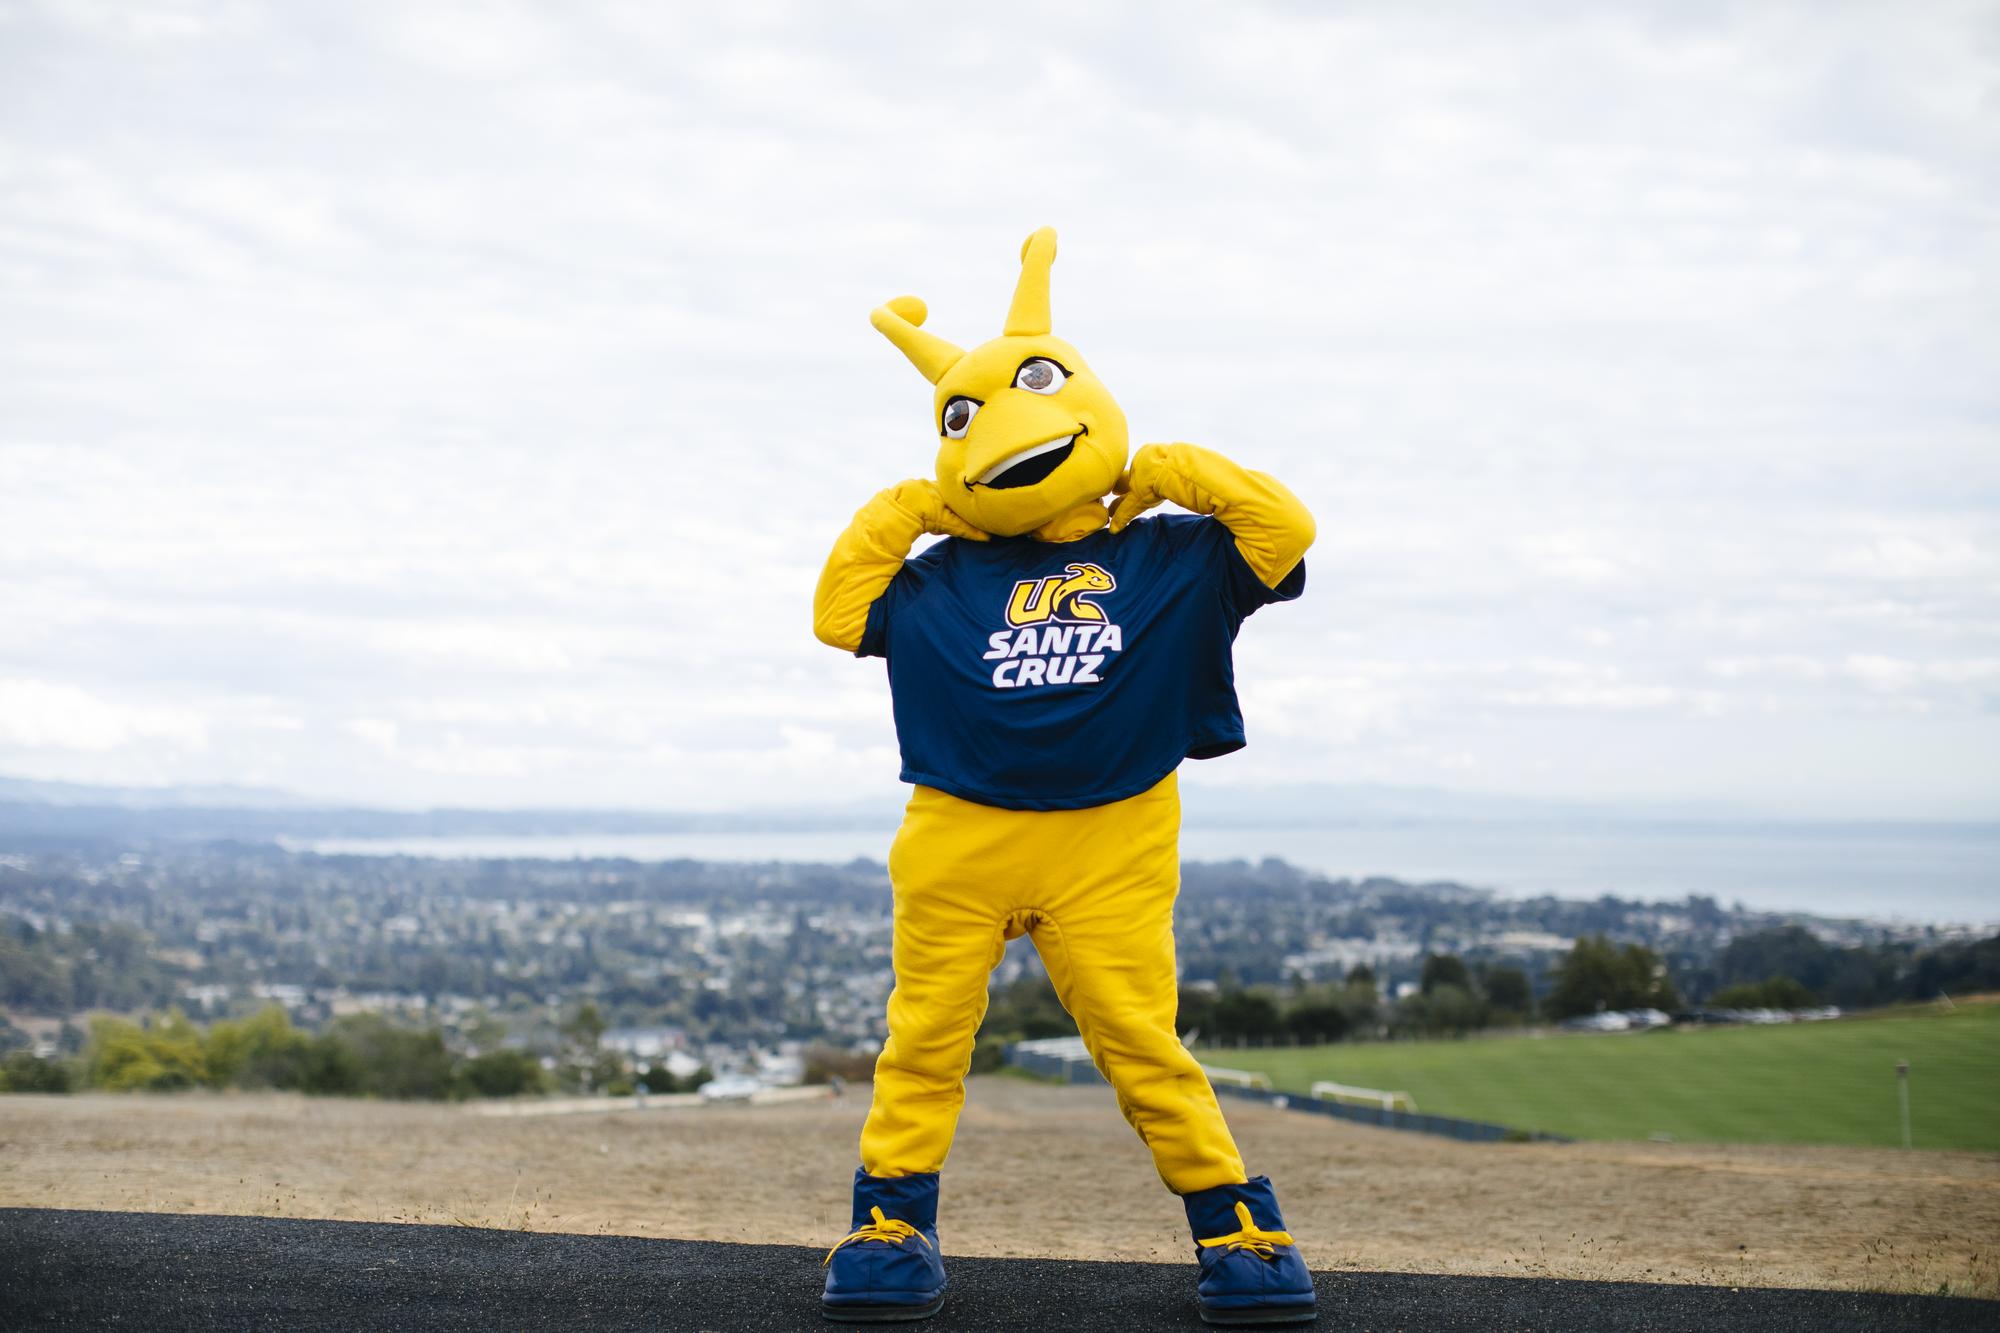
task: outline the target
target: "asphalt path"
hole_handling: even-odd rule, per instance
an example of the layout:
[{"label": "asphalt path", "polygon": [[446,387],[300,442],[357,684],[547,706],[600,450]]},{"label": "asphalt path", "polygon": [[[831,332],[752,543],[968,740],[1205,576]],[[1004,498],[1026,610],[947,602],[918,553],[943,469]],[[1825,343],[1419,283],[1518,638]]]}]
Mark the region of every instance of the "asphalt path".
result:
[{"label": "asphalt path", "polygon": [[[462,1227],[67,1210],[0,1209],[0,1330],[32,1328],[439,1330],[831,1330],[818,1314],[821,1252],[795,1247],[512,1232]],[[1836,1292],[1345,1272],[1319,1274],[1320,1330],[1755,1330],[2000,1330],[2000,1302]],[[958,1258],[948,1260],[952,1286],[944,1312],[920,1327],[931,1330],[1195,1329],[1192,1265]]]}]

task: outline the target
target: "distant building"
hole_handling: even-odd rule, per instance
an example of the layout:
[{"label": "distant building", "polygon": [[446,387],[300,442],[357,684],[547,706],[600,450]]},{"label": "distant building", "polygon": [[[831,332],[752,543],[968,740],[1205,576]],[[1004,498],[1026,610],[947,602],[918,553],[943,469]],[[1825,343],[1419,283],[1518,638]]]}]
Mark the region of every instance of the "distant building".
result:
[{"label": "distant building", "polygon": [[755,1075],[760,1082],[769,1086],[796,1086],[804,1083],[804,1059],[799,1054],[767,1054],[759,1051],[755,1057]]},{"label": "distant building", "polygon": [[684,1049],[676,1049],[667,1052],[664,1056],[653,1061],[653,1068],[662,1069],[676,1080],[687,1080],[704,1066],[700,1058]]},{"label": "distant building", "polygon": [[[600,1039],[600,1048],[621,1053],[634,1060],[656,1060],[673,1052],[680,1052],[686,1043],[686,1033],[678,1027],[660,1026],[640,1028],[616,1028],[607,1030]],[[675,1070],[677,1077],[684,1076],[683,1071]],[[691,1073],[697,1063],[684,1072]]]}]

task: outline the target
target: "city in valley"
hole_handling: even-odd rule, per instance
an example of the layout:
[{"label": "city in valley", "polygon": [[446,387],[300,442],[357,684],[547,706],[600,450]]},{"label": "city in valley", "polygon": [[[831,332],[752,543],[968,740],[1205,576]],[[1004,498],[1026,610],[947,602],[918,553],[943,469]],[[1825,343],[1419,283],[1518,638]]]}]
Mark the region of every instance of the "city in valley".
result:
[{"label": "city in valley", "polygon": [[[883,866],[441,859],[314,855],[249,841],[113,843],[54,839],[0,856],[0,1033],[21,1086],[91,1047],[93,1023],[211,1025],[281,1008],[293,1039],[336,1032],[403,1069],[434,1064],[432,1081],[376,1089],[336,1070],[322,1089],[436,1095],[539,1090],[685,1091],[723,1077],[738,1086],[866,1076],[892,982],[890,892]],[[1736,1008],[1868,1007],[1993,984],[1975,930],[1758,913],[1696,896],[1677,902],[1510,900],[1460,885],[1327,879],[1272,861],[1187,865],[1177,915],[1184,1032],[1221,1048],[1444,1035],[1553,1022]],[[975,1068],[997,1064],[1000,1041],[1073,1032],[1024,940],[1000,964]],[[213,1081],[150,1052],[121,1067],[142,1087]],[[453,1084],[452,1065],[481,1072]],[[1762,994],[1775,977],[1794,989]]]}]

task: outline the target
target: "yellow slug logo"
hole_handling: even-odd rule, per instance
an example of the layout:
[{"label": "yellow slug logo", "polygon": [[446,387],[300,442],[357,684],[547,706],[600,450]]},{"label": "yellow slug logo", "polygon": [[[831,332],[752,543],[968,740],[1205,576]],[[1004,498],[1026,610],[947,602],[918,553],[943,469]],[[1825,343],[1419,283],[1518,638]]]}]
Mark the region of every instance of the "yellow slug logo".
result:
[{"label": "yellow slug logo", "polygon": [[1072,563],[1064,573],[1016,582],[1009,599],[1005,616],[1010,628],[991,633],[983,660],[994,663],[991,682],[998,689],[1101,684],[1105,679],[1101,674],[1123,649],[1123,632],[1090,597],[1115,591],[1117,582],[1109,572],[1096,564]]},{"label": "yellow slug logo", "polygon": [[1117,583],[1109,572],[1095,564],[1076,563],[1066,566],[1066,574],[1020,581],[1015,584],[1007,608],[1007,624],[1016,627],[1041,624],[1053,621],[1082,624],[1102,624],[1107,621],[1104,612],[1085,595],[1113,592]]}]

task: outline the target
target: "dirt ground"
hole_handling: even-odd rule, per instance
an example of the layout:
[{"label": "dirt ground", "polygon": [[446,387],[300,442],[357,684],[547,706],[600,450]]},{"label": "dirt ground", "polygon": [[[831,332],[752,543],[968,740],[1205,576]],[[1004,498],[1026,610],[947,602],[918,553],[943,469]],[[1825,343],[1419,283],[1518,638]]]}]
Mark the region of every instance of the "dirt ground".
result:
[{"label": "dirt ground", "polygon": [[[843,1099],[760,1106],[671,1107],[607,1114],[490,1117],[463,1107],[256,1095],[0,1097],[0,1205],[457,1223],[485,1227],[827,1245],[844,1233],[865,1089]],[[1275,1178],[1291,1229],[1313,1267],[2000,1295],[2000,1156],[1868,1149],[1662,1144],[1476,1145],[1232,1102],[1225,1105],[1251,1168]],[[1172,1260],[1190,1253],[1181,1212],[1103,1088],[1061,1088],[988,1077],[975,1080],[945,1180],[940,1232],[949,1254]]]}]

